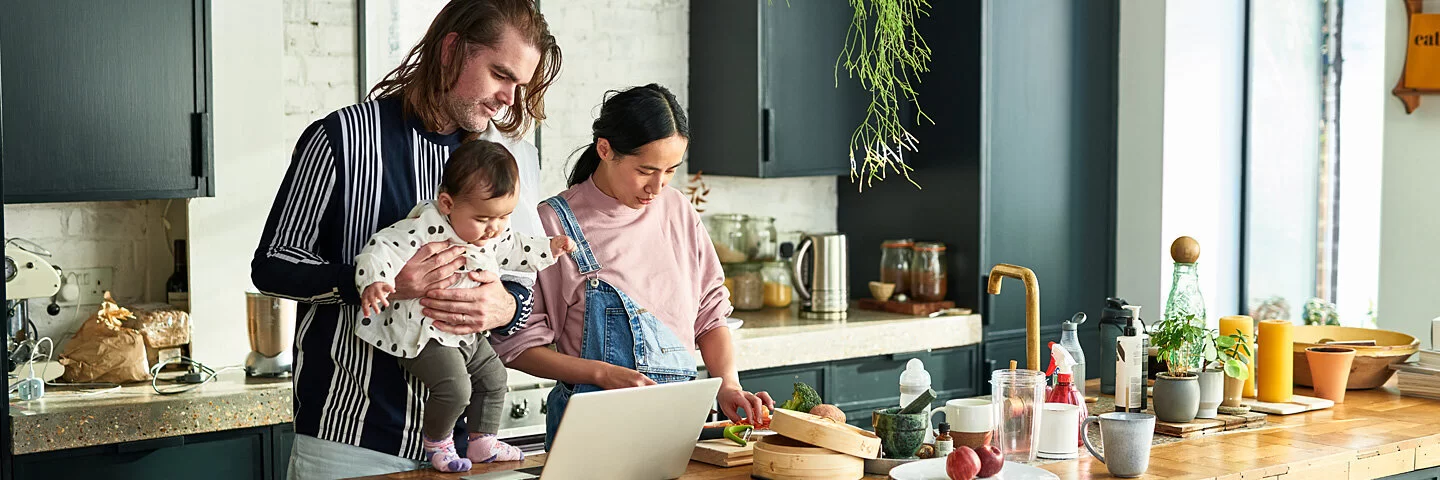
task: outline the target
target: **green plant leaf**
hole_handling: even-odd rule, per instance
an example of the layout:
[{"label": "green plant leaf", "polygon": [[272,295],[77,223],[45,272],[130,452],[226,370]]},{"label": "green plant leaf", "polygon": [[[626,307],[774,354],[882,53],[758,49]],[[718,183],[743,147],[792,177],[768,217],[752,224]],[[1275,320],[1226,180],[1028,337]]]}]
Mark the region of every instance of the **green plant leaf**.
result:
[{"label": "green plant leaf", "polygon": [[1217,347],[1224,349],[1233,348],[1237,342],[1233,338],[1226,336],[1222,337],[1217,337],[1216,342]]},{"label": "green plant leaf", "polygon": [[1244,379],[1248,378],[1248,369],[1246,365],[1235,359],[1229,359],[1225,361],[1224,370],[1225,375],[1233,378]]}]

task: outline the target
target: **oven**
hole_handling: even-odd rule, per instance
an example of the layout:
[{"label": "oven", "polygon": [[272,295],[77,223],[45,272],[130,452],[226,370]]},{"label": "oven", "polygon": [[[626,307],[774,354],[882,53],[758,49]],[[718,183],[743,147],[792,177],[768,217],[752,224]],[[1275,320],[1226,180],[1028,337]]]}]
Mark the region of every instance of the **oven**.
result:
[{"label": "oven", "polygon": [[507,369],[508,378],[506,399],[499,431],[497,437],[519,448],[527,454],[542,451],[544,439],[547,398],[556,381],[532,376],[514,369]]}]

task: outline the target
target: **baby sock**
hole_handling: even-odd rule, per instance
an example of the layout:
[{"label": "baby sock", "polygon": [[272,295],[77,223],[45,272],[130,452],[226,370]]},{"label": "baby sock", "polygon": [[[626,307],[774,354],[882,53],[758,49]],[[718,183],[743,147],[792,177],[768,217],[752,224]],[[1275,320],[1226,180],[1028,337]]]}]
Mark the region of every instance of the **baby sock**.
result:
[{"label": "baby sock", "polygon": [[469,471],[473,463],[468,459],[458,455],[451,437],[447,435],[443,440],[431,440],[425,435],[423,448],[427,458],[435,469],[442,472],[460,472]]},{"label": "baby sock", "polygon": [[524,456],[523,452],[518,448],[501,441],[493,434],[470,434],[467,450],[467,456],[469,460],[478,463],[489,463],[499,461],[516,461],[523,460]]}]

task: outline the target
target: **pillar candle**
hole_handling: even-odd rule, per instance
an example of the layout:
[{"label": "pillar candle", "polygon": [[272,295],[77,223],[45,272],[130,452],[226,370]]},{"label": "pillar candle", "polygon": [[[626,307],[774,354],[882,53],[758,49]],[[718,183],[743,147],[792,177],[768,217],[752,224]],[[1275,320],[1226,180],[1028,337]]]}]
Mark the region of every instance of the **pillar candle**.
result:
[{"label": "pillar candle", "polygon": [[1292,396],[1293,386],[1293,326],[1289,320],[1264,320],[1259,323],[1258,339],[1258,392],[1257,399],[1262,402],[1279,403],[1289,402]]},{"label": "pillar candle", "polygon": [[1226,316],[1219,319],[1220,335],[1225,336],[1235,333],[1238,329],[1246,339],[1246,343],[1251,354],[1247,362],[1249,371],[1242,390],[1242,397],[1253,397],[1257,394],[1255,388],[1256,374],[1254,354],[1256,350],[1254,330],[1254,322],[1252,317],[1243,315]]}]

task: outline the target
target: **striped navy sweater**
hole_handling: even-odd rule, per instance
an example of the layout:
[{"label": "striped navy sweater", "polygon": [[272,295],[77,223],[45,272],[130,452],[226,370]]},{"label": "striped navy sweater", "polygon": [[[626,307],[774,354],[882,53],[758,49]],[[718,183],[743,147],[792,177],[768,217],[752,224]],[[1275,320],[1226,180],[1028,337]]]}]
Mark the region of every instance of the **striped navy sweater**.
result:
[{"label": "striped navy sweater", "polygon": [[[447,156],[461,143],[462,132],[444,136],[426,131],[417,118],[404,116],[399,99],[387,98],[346,107],[312,123],[300,137],[270,213],[252,264],[252,281],[265,294],[299,301],[294,349],[294,419],[297,433],[418,460],[422,459],[421,421],[423,401],[429,394],[420,381],[402,370],[394,358],[354,336],[355,323],[359,320],[359,294],[354,285],[354,259],[372,233],[404,217],[417,202],[435,199]],[[530,143],[502,138],[493,127],[480,137],[507,145],[518,161],[521,175],[520,207],[512,216],[512,229],[534,235],[543,235],[535,209],[539,169],[537,152]],[[505,285],[519,304],[514,321],[497,334],[510,334],[522,327],[530,312],[533,277],[505,275]]]}]

